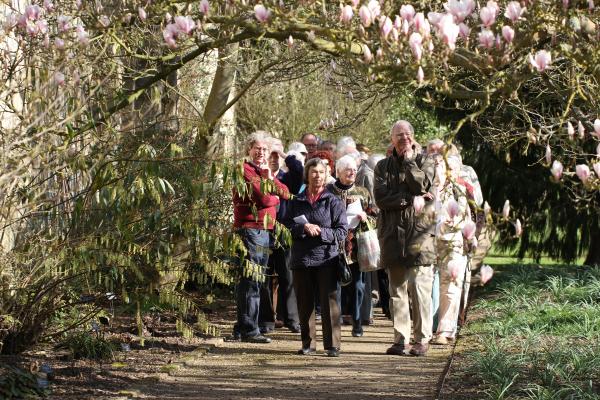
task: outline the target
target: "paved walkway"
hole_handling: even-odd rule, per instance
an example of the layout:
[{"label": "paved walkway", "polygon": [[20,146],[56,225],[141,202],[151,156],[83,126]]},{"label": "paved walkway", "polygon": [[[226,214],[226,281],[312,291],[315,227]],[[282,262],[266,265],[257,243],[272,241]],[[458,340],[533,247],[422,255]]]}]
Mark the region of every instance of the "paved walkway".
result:
[{"label": "paved walkway", "polygon": [[157,382],[139,387],[142,396],[170,399],[335,399],[345,400],[366,399],[435,399],[438,383],[451,352],[451,347],[432,346],[427,357],[402,357],[385,355],[385,351],[392,340],[391,322],[377,314],[374,325],[365,327],[365,335],[360,338],[351,337],[349,326],[343,326],[342,352],[340,358],[327,358],[321,348],[315,356],[299,356],[294,353],[300,346],[299,335],[290,333],[284,328],[271,335],[273,342],[266,345],[239,343],[219,342],[207,351],[198,351],[184,357],[176,368]]}]

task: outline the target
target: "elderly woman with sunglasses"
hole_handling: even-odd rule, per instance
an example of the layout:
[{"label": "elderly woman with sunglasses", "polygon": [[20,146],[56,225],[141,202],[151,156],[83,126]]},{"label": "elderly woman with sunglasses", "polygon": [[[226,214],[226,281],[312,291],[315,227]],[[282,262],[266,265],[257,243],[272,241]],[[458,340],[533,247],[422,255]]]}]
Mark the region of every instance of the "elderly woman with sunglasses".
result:
[{"label": "elderly woman with sunglasses", "polygon": [[333,357],[339,356],[341,340],[340,312],[337,300],[339,243],[343,241],[347,234],[347,226],[345,206],[339,199],[325,188],[328,162],[319,158],[312,158],[305,164],[304,177],[307,186],[305,190],[289,203],[284,222],[291,232],[293,240],[290,266],[293,272],[294,287],[296,292],[301,332],[302,347],[297,354],[306,355],[316,352],[315,290],[319,291],[322,318],[323,344],[328,356]]}]

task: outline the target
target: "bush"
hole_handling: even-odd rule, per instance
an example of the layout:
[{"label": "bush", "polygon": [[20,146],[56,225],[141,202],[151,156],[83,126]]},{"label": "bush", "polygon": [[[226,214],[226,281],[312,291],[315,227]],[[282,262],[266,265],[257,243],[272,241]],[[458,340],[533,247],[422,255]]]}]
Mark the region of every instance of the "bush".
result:
[{"label": "bush", "polygon": [[116,350],[115,344],[109,341],[100,333],[79,332],[69,335],[62,345],[69,349],[76,360],[81,358],[99,360],[112,359],[114,351]]},{"label": "bush", "polygon": [[0,398],[8,400],[11,399],[28,399],[35,398],[47,395],[47,389],[38,383],[38,377],[32,373],[14,366],[6,365],[0,368]]}]

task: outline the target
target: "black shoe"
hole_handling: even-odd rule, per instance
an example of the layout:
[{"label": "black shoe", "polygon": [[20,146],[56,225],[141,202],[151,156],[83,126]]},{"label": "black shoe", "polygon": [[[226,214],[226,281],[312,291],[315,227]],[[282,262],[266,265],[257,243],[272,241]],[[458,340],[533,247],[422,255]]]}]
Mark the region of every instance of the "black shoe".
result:
[{"label": "black shoe", "polygon": [[242,337],[241,341],[245,342],[250,343],[257,343],[264,344],[271,343],[271,339],[260,334],[254,336]]},{"label": "black shoe", "polygon": [[291,331],[289,332],[296,333],[300,333],[301,331],[301,329],[299,325],[297,324],[287,324],[286,327]]},{"label": "black shoe", "polygon": [[364,332],[363,331],[362,325],[360,320],[358,321],[353,321],[352,336],[355,337],[362,337]]},{"label": "black shoe", "polygon": [[332,347],[326,350],[327,357],[339,357],[340,350],[339,349],[335,347]]},{"label": "black shoe", "polygon": [[389,355],[397,355],[402,356],[407,354],[405,352],[410,350],[410,346],[408,344],[408,346],[403,343],[395,343],[390,347],[386,350],[386,354]]},{"label": "black shoe", "polygon": [[274,331],[274,327],[264,326],[259,328],[260,333],[264,335],[270,333]]},{"label": "black shoe", "polygon": [[298,353],[296,354],[301,355],[307,355],[314,354],[316,351],[316,349],[312,348],[302,348],[296,352]]},{"label": "black shoe", "polygon": [[224,340],[226,342],[239,342],[241,341],[241,337],[240,333],[236,332],[232,333],[234,334],[224,337],[223,341]]}]

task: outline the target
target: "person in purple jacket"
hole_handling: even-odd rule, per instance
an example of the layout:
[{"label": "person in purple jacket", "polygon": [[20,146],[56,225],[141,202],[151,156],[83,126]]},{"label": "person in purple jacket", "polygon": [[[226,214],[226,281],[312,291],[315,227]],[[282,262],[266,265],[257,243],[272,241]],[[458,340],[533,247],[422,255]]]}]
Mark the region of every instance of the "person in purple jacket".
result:
[{"label": "person in purple jacket", "polygon": [[314,158],[307,161],[304,170],[304,179],[307,185],[306,190],[289,202],[284,219],[284,224],[290,229],[293,240],[291,251],[290,266],[293,272],[294,286],[297,298],[301,333],[302,347],[297,354],[306,355],[316,352],[315,288],[318,287],[321,308],[324,349],[329,357],[338,357],[341,343],[340,309],[337,300],[338,274],[338,261],[340,245],[344,240],[348,231],[345,206],[339,199],[325,188],[328,161]]}]

